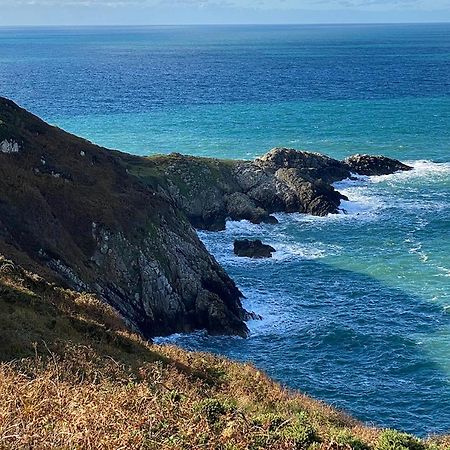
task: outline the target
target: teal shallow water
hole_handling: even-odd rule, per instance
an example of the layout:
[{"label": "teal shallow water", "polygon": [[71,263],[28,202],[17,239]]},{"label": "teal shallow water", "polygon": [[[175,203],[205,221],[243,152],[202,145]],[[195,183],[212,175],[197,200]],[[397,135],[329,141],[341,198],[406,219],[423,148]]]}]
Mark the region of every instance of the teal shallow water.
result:
[{"label": "teal shallow water", "polygon": [[108,147],[124,149],[137,154],[167,153],[173,151],[204,156],[249,159],[259,156],[275,146],[282,146],[320,151],[339,159],[357,152],[380,153],[400,159],[422,159],[447,160],[450,146],[450,97],[436,98],[408,98],[381,100],[286,101],[275,103],[265,103],[174,106],[161,107],[144,112],[85,115],[72,117],[56,116],[53,121],[64,128],[85,136]]},{"label": "teal shallow water", "polygon": [[[211,337],[199,334],[169,338],[187,348],[210,351],[253,362],[285,385],[302,390],[348,411],[363,420],[382,426],[391,426],[420,434],[450,432],[450,25],[178,27],[59,29],[0,29],[0,94],[13,98],[47,120],[102,145],[142,155],[175,151],[203,156],[253,158],[278,145],[324,152],[339,159],[355,152],[380,153],[412,163],[414,172],[340,183],[336,186],[351,199],[342,205],[347,213],[325,218],[281,214],[278,227],[229,222],[226,232],[200,234],[201,238],[236,281],[246,296],[245,306],[263,315],[264,320],[251,323],[251,338]],[[231,252],[234,237],[258,237],[278,248],[273,260],[257,261],[236,259]]]}]

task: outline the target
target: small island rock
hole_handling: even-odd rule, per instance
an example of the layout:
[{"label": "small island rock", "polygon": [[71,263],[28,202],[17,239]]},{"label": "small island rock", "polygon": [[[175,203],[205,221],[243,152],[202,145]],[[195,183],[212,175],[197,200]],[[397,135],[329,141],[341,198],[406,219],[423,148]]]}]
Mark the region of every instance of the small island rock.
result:
[{"label": "small island rock", "polygon": [[258,258],[271,258],[273,252],[277,252],[274,248],[269,245],[264,244],[259,240],[251,240],[245,239],[243,240],[236,240],[234,243],[234,252],[237,256],[241,257]]},{"label": "small island rock", "polygon": [[351,171],[360,175],[372,176],[383,175],[389,175],[401,171],[409,171],[413,169],[413,167],[407,165],[395,159],[388,158],[383,156],[377,156],[362,154],[356,154],[345,159],[344,162],[348,166]]}]

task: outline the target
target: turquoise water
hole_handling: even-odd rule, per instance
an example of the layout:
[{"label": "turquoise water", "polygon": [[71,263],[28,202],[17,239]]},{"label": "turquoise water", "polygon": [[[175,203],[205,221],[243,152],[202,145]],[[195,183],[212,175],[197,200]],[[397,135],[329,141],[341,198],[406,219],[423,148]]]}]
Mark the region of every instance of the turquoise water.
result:
[{"label": "turquoise water", "polygon": [[[339,183],[337,187],[350,198],[343,206],[347,213],[325,218],[280,214],[277,227],[230,222],[225,232],[199,234],[246,295],[245,306],[261,314],[264,320],[250,323],[251,338],[209,337],[204,335],[176,336],[169,339],[188,348],[211,351],[254,363],[288,386],[297,388],[348,411],[365,421],[421,434],[450,432],[450,25],[363,25],[359,26],[176,27],[61,29],[0,29],[0,94],[13,98],[48,121],[103,145],[139,154],[174,152],[234,158],[252,158],[277,145],[323,152],[338,158],[357,152],[381,153],[407,161],[416,168],[413,172]],[[240,260],[231,254],[234,237],[259,237],[279,250],[271,261]]]}]

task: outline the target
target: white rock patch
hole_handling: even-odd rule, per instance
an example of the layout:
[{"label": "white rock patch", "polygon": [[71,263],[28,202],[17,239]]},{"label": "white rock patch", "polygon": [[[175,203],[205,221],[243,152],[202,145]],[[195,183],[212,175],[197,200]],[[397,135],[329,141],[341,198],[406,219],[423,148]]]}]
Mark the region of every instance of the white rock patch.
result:
[{"label": "white rock patch", "polygon": [[18,143],[12,140],[10,141],[6,139],[1,142],[0,143],[0,152],[3,153],[9,154],[14,153],[19,153],[20,148]]}]

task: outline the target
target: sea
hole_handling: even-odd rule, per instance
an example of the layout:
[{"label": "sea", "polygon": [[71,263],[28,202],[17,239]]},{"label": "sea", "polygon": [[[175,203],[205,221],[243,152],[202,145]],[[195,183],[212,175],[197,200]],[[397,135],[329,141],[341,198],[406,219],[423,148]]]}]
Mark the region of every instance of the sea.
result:
[{"label": "sea", "polygon": [[[47,121],[101,145],[141,155],[172,152],[221,158],[252,159],[277,146],[322,152],[339,159],[355,153],[381,154],[403,160],[414,167],[414,171],[393,175],[342,181],[335,186],[348,197],[340,214],[322,218],[298,214],[278,214],[279,226],[253,225],[247,222],[229,222],[224,232],[199,232],[201,239],[236,282],[245,296],[244,307],[261,315],[263,320],[249,322],[250,338],[212,337],[202,333],[160,339],[193,350],[212,352],[238,360],[250,361],[287,387],[300,390],[345,411],[368,424],[396,428],[421,435],[450,432],[450,24],[391,25],[183,26],[76,28],[0,28],[0,95],[9,97]],[[271,260],[240,259],[232,255],[234,238],[259,238],[278,249]]]}]

